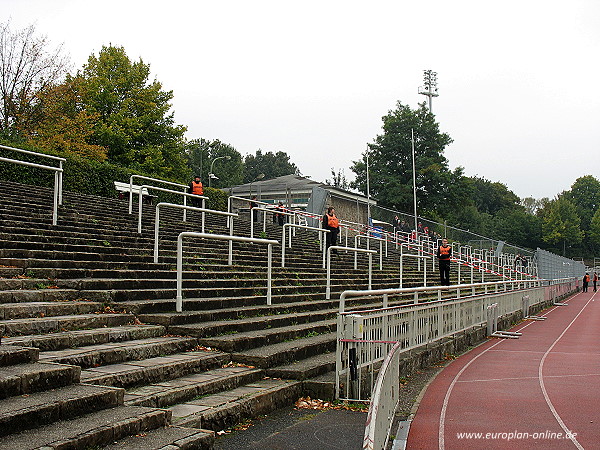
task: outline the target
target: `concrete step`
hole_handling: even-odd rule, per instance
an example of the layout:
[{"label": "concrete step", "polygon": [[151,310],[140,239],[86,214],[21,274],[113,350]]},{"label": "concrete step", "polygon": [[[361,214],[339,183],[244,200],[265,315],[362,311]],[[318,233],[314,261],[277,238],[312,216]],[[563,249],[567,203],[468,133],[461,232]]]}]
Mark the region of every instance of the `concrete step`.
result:
[{"label": "concrete step", "polygon": [[79,299],[81,296],[79,290],[54,288],[39,288],[41,289],[29,290],[4,290],[0,291],[0,304],[17,303],[46,302],[66,301]]},{"label": "concrete step", "polygon": [[330,332],[294,340],[279,342],[236,352],[231,355],[233,361],[265,369],[293,362],[293,361],[302,360],[318,355],[335,351],[336,347],[336,332]]},{"label": "concrete step", "polygon": [[303,380],[315,377],[335,370],[336,363],[335,360],[335,352],[329,352],[316,355],[308,358],[282,365],[266,369],[267,376],[274,378],[278,378],[299,380]]},{"label": "concrete step", "polygon": [[163,450],[212,450],[214,445],[215,437],[215,432],[208,430],[170,426],[165,428],[161,428],[147,432],[128,437],[108,446],[102,448],[105,450]]},{"label": "concrete step", "polygon": [[37,362],[39,357],[39,350],[35,348],[31,348],[15,345],[10,345],[5,338],[4,340],[4,344],[0,345],[0,367],[33,362]]},{"label": "concrete step", "polygon": [[8,398],[0,401],[0,436],[4,436],[61,420],[68,420],[84,414],[107,408],[112,408],[123,403],[124,389],[77,384],[35,393]]},{"label": "concrete step", "polygon": [[87,314],[101,311],[104,306],[102,303],[87,301],[54,301],[50,302],[41,301],[37,302],[29,302],[10,304],[0,304],[0,320],[6,320],[37,317],[48,317],[70,315]]},{"label": "concrete step", "polygon": [[3,367],[0,373],[0,399],[43,391],[49,389],[66,386],[78,382],[80,378],[80,367],[74,366],[49,363],[34,362]]},{"label": "concrete step", "polygon": [[86,449],[97,448],[111,444],[123,438],[166,426],[170,419],[170,411],[143,407],[120,406],[115,408],[106,409],[69,420],[57,422],[3,438],[0,442],[0,450],[7,450],[60,449]]},{"label": "concrete step", "polygon": [[230,390],[244,384],[258,381],[264,377],[264,371],[250,367],[243,366],[227,365],[227,366],[210,370],[200,373],[185,376],[175,379],[128,390],[125,396],[125,404],[163,408],[211,394]]},{"label": "concrete step", "polygon": [[173,337],[155,337],[123,342],[113,342],[61,350],[42,352],[39,361],[78,365],[83,369],[120,363],[128,361],[137,361],[189,350],[197,346],[197,340],[193,338]]},{"label": "concrete step", "polygon": [[193,427],[200,427],[216,431],[225,429],[245,419],[267,414],[281,407],[293,404],[301,395],[302,389],[301,382],[271,379],[265,379],[241,386],[228,392],[210,395],[188,402],[176,405],[169,408],[173,415],[173,423],[180,426]]},{"label": "concrete step", "polygon": [[67,348],[73,348],[112,342],[120,342],[161,336],[165,334],[165,327],[156,325],[122,325],[122,326],[80,330],[67,331],[47,334],[20,336],[6,338],[2,341],[7,344],[18,345],[29,347],[34,347],[42,351],[48,351],[59,350]]},{"label": "concrete step", "polygon": [[[296,325],[291,325],[275,328],[257,330],[226,335],[208,338],[200,338],[199,342],[203,345],[216,348],[228,352],[237,352],[267,345],[278,343],[285,341],[291,341],[310,336],[315,335],[328,333],[335,330],[336,326],[336,322],[332,319]],[[171,327],[171,332],[179,334],[184,334],[192,336],[196,334],[202,334],[203,323],[194,325],[180,326]]]},{"label": "concrete step", "polygon": [[6,320],[0,321],[0,328],[4,326],[4,332],[5,336],[31,335],[89,328],[112,327],[122,325],[127,325],[133,322],[134,316],[130,314],[119,314],[107,313],[105,314],[85,314],[65,316],[20,319]]},{"label": "concrete step", "polygon": [[222,366],[230,360],[230,355],[221,352],[200,350],[146,359],[139,361],[134,361],[91,368],[82,371],[81,380],[86,383],[129,388],[181,377],[192,373],[196,373]]}]

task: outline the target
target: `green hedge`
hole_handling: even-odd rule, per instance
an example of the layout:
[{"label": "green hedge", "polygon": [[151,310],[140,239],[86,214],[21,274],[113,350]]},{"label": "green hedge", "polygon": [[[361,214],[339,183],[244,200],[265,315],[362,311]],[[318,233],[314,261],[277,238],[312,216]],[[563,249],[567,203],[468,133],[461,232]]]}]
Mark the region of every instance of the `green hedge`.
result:
[{"label": "green hedge", "polygon": [[[113,198],[119,196],[114,187],[114,181],[129,182],[131,175],[135,174],[155,178],[159,178],[152,174],[141,173],[116,165],[105,162],[100,162],[72,155],[67,156],[56,154],[67,159],[63,164],[63,190],[84,193]],[[54,187],[54,173],[48,170],[24,166],[0,161],[0,180],[12,181],[46,187]],[[221,210],[226,210],[228,194],[221,190],[205,187],[205,195],[209,197],[206,208]],[[58,166],[58,162],[34,155],[28,155],[0,148],[0,156],[7,158],[14,159],[52,166]],[[158,192],[153,192],[158,196],[158,200],[181,204],[181,197],[173,194]],[[3,142],[3,145],[39,152],[39,150],[20,145]],[[168,180],[184,184],[180,180]]]}]

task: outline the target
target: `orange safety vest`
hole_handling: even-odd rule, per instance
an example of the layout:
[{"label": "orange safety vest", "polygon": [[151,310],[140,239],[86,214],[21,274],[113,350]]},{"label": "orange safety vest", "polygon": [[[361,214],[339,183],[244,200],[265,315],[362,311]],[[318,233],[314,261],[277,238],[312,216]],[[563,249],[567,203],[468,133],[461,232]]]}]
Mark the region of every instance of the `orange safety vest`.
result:
[{"label": "orange safety vest", "polygon": [[196,183],[195,181],[192,181],[192,193],[196,195],[203,195],[203,186],[201,182]]},{"label": "orange safety vest", "polygon": [[328,226],[331,228],[338,228],[339,226],[339,222],[336,216],[335,215],[331,216],[328,214],[326,214],[326,215],[328,219]]},{"label": "orange safety vest", "polygon": [[444,260],[449,260],[450,258],[450,254],[452,247],[448,245],[447,247],[441,246],[439,248],[439,259]]},{"label": "orange safety vest", "polygon": [[589,275],[586,274],[584,277],[584,281],[587,282],[589,282],[590,278]]}]

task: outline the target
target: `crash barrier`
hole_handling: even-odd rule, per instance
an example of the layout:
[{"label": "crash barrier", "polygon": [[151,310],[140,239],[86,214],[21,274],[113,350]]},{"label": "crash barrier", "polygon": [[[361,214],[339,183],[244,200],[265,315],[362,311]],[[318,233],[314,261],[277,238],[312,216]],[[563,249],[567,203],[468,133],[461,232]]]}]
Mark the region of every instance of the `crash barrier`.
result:
[{"label": "crash barrier", "polygon": [[[183,232],[179,234],[177,241],[177,277],[176,300],[176,312],[182,312],[183,308],[182,285],[183,263],[183,239],[187,237],[193,237],[203,239],[223,240],[237,242],[242,242],[264,244],[268,245],[267,264],[267,305],[271,305],[272,295],[272,246],[279,243],[275,240],[223,235],[212,234],[193,232]],[[229,261],[230,266],[233,261]]]},{"label": "crash barrier", "polygon": [[[377,370],[393,344],[400,342],[403,352],[433,342],[487,322],[487,307],[497,302],[496,312],[501,316],[521,310],[523,306],[522,299],[525,294],[529,296],[530,305],[538,304],[547,299],[547,287],[542,280],[532,281],[496,281],[480,284],[363,291],[344,291],[340,297],[340,310],[338,314],[336,364],[336,398],[347,400],[364,400],[371,391]],[[345,303],[348,298],[369,296],[382,299],[382,307],[368,310],[345,311]],[[404,302],[413,300],[413,304],[388,307],[391,296],[399,298]],[[443,291],[456,291],[458,295],[450,299],[440,299]],[[464,292],[469,292],[468,296],[459,297]],[[573,287],[572,281],[568,281],[567,285]],[[438,299],[431,302],[432,297]]]},{"label": "crash barrier", "polygon": [[58,206],[62,205],[63,179],[63,163],[67,159],[54,156],[16,148],[0,145],[0,148],[13,151],[20,153],[41,157],[55,161],[58,161],[59,165],[58,167],[50,166],[31,162],[8,158],[0,157],[0,161],[30,167],[53,171],[54,173],[53,208],[52,219],[52,224],[56,226],[58,215]]},{"label": "crash barrier", "polygon": [[331,252],[334,250],[346,250],[352,252],[367,253],[369,258],[368,263],[368,289],[371,289],[372,283],[372,255],[376,253],[376,251],[357,248],[338,246],[330,246],[327,250],[327,262],[326,266],[327,271],[326,292],[326,299],[331,299]]},{"label": "crash barrier", "polygon": [[[128,190],[129,194],[129,214],[132,214],[133,210],[133,197],[134,193],[139,194],[144,190],[143,195],[149,195],[148,189],[142,189],[142,187],[134,185],[134,180],[137,179],[149,181],[162,184],[169,186],[178,187],[183,189],[182,193],[183,192],[188,192],[189,187],[188,186],[160,179],[148,177],[140,175],[130,175],[129,188]],[[183,216],[183,221],[186,221],[186,212],[184,209]],[[186,198],[184,197],[183,205],[186,206]],[[115,184],[116,187],[116,181]]]},{"label": "crash barrier", "polygon": [[[161,208],[168,207],[178,209],[183,209],[187,211],[195,211],[210,214],[218,215],[227,217],[229,221],[229,227],[230,235],[233,235],[233,218],[238,216],[237,214],[220,211],[194,207],[162,202],[156,205],[155,221],[154,244],[154,262],[158,264],[159,254],[159,239],[160,217],[160,212]],[[229,251],[228,262],[230,266],[232,263],[232,241],[229,241]],[[205,227],[203,221],[201,232],[205,233]]]},{"label": "crash barrier", "polygon": [[[202,208],[205,209],[205,201],[209,198],[204,196],[199,196],[195,194],[190,194],[185,192],[181,192],[163,188],[150,185],[140,185],[139,195],[138,216],[138,233],[141,234],[142,232],[142,210],[143,212],[142,192],[144,188],[150,190],[150,189],[182,196],[184,205],[182,206],[186,206],[186,199],[189,197],[202,199]],[[204,228],[205,222],[205,214],[206,213],[202,212],[202,228]],[[184,209],[184,216],[186,212],[186,209]]]},{"label": "crash barrier", "polygon": [[292,248],[292,229],[302,229],[310,231],[314,231],[318,233],[319,237],[320,245],[322,252],[322,262],[323,268],[325,268],[326,260],[326,247],[322,235],[325,233],[329,233],[329,230],[302,225],[287,223],[283,225],[282,234],[282,242],[281,267],[284,268],[285,266],[286,233],[286,229],[290,229],[289,236],[289,248]]}]

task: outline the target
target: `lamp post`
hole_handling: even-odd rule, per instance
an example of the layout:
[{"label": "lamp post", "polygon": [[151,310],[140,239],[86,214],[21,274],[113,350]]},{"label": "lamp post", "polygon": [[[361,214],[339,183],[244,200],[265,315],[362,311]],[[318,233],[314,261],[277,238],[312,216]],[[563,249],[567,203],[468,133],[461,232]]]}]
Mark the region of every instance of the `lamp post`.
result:
[{"label": "lamp post", "polygon": [[223,156],[215,157],[211,163],[209,175],[209,187],[211,187],[211,182],[213,178],[216,178],[213,172],[214,163],[218,160],[221,159],[231,160],[231,156],[227,155]]},{"label": "lamp post", "polygon": [[437,78],[437,73],[431,70],[424,70],[424,86],[419,87],[418,93],[427,96],[429,99],[429,111],[432,112],[432,97],[438,97]]},{"label": "lamp post", "polygon": [[369,226],[370,222],[371,215],[370,194],[370,190],[369,169],[369,148],[367,145],[366,162],[366,177],[367,199],[367,226]]}]

